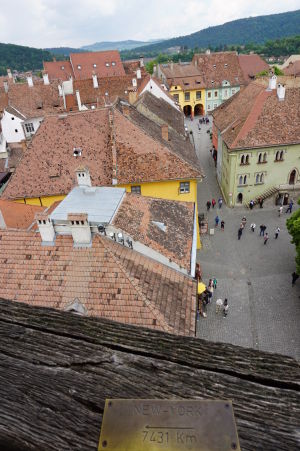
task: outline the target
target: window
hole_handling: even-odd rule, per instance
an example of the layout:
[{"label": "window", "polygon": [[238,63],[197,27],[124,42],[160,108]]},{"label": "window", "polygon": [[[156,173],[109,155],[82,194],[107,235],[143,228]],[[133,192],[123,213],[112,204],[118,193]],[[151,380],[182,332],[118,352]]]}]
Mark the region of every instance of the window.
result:
[{"label": "window", "polygon": [[249,164],[249,155],[246,155],[246,164]]},{"label": "window", "polygon": [[214,91],[214,97],[218,97],[218,91]]},{"label": "window", "polygon": [[216,68],[216,64],[213,64],[213,67]]},{"label": "window", "polygon": [[262,163],[262,153],[260,153],[258,157],[258,162],[259,164]]},{"label": "window", "polygon": [[105,64],[106,67],[109,67],[110,65],[109,61],[108,63],[107,61]]},{"label": "window", "polygon": [[260,184],[264,183],[264,173],[257,173],[256,176],[255,182],[256,184]]},{"label": "window", "polygon": [[241,162],[240,163],[241,165],[245,164],[245,157],[243,154],[241,157]]},{"label": "window", "polygon": [[247,175],[241,175],[240,177],[239,175],[238,184],[239,185],[246,185],[247,183]]},{"label": "window", "polygon": [[94,62],[93,67],[96,68],[97,66],[96,62],[95,64]]},{"label": "window", "polygon": [[190,101],[190,92],[185,92],[185,101]]},{"label": "window", "polygon": [[180,182],[180,194],[187,193],[191,192],[190,191],[190,182]]},{"label": "window", "polygon": [[27,133],[31,133],[34,132],[34,128],[33,123],[27,123],[26,122],[25,127]]},{"label": "window", "polygon": [[232,95],[234,95],[236,91],[234,90],[236,89],[232,89]]},{"label": "window", "polygon": [[61,66],[61,70],[64,70],[65,67],[63,66]]},{"label": "window", "polygon": [[81,65],[78,65],[77,67],[80,71],[81,69]]},{"label": "window", "polygon": [[80,157],[82,153],[82,149],[80,148],[73,148],[73,156],[78,157],[79,155]]},{"label": "window", "polygon": [[211,110],[211,105],[209,103],[207,106],[207,110]]},{"label": "window", "polygon": [[263,162],[267,162],[267,153],[265,152],[263,156]]},{"label": "window", "polygon": [[197,100],[201,99],[201,91],[196,91],[196,98]]},{"label": "window", "polygon": [[174,89],[177,90],[178,88],[179,87],[175,86]]},{"label": "window", "polygon": [[179,100],[179,94],[173,94],[173,97],[176,102],[180,101]]},{"label": "window", "polygon": [[216,103],[214,103],[214,108],[217,108],[218,104]]},{"label": "window", "polygon": [[137,194],[141,194],[141,186],[139,185],[135,185],[137,186],[131,186],[131,193]]},{"label": "window", "polygon": [[246,165],[250,164],[249,159],[250,158],[248,154],[246,155],[242,155],[241,157],[240,164],[242,165]]},{"label": "window", "polygon": [[281,150],[277,151],[275,157],[275,161],[283,161],[284,150],[283,152],[283,150],[279,151]]},{"label": "window", "polygon": [[18,129],[15,129],[16,134],[18,131]]},{"label": "window", "polygon": [[226,63],[225,62],[224,67],[227,67],[229,65]]},{"label": "window", "polygon": [[228,95],[228,91],[226,88],[224,91],[224,96],[227,97]]},{"label": "window", "polygon": [[116,62],[113,61],[111,64],[112,66],[116,66]]},{"label": "window", "polygon": [[212,94],[210,90],[208,93],[208,98],[211,98],[211,94]]},{"label": "window", "polygon": [[16,118],[12,117],[11,116],[11,120],[14,120]]}]

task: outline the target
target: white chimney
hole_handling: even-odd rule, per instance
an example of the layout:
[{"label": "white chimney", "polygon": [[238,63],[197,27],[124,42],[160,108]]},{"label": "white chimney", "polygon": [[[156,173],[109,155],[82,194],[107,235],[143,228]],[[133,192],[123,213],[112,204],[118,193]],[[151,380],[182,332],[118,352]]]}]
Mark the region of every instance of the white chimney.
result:
[{"label": "white chimney", "polygon": [[171,71],[173,71],[174,65],[173,61],[171,61],[170,66]]},{"label": "white chimney", "polygon": [[41,235],[42,243],[46,245],[54,244],[55,238],[55,232],[54,227],[52,221],[46,212],[41,212],[43,213],[37,213],[35,218],[36,218],[37,223],[40,235]]},{"label": "white chimney", "polygon": [[27,82],[29,87],[33,87],[33,80],[32,76],[27,76]]},{"label": "white chimney", "polygon": [[211,51],[210,53],[210,49],[207,49],[205,53],[206,55],[210,55]]},{"label": "white chimney", "polygon": [[50,83],[49,84],[49,79],[48,74],[43,74],[43,77],[44,85],[49,85]]},{"label": "white chimney", "polygon": [[93,86],[94,88],[98,88],[99,87],[97,77],[97,75],[95,74],[92,75],[93,81]]},{"label": "white chimney", "polygon": [[134,78],[132,80],[132,85],[133,87],[137,87],[137,80],[138,79]]},{"label": "white chimney", "polygon": [[82,106],[81,101],[80,94],[79,90],[76,90],[76,97],[79,111],[83,110],[82,109]]},{"label": "white chimney", "polygon": [[153,74],[156,75],[157,73],[157,67],[155,64],[153,67]]},{"label": "white chimney", "polygon": [[91,230],[90,226],[88,222],[88,214],[84,213],[69,213],[67,217],[71,231],[72,236],[73,240],[75,246],[88,245],[91,243]]},{"label": "white chimney", "polygon": [[13,77],[11,71],[11,69],[7,69],[7,73],[9,78],[12,79]]},{"label": "white chimney", "polygon": [[284,85],[280,83],[278,83],[277,90],[277,96],[279,101],[283,101],[285,98],[285,85]]},{"label": "white chimney", "polygon": [[59,96],[63,96],[62,86],[60,85],[58,85]]},{"label": "white chimney", "polygon": [[3,82],[4,88],[5,93],[8,93],[9,89],[9,86],[8,81],[4,80],[6,81]]},{"label": "white chimney", "polygon": [[136,73],[137,79],[141,79],[141,70],[139,69],[138,68]]},{"label": "white chimney", "polygon": [[144,57],[142,56],[140,56],[140,67],[144,67]]},{"label": "white chimney", "polygon": [[79,167],[76,171],[77,182],[79,186],[86,186],[91,187],[92,185],[90,176],[88,168],[83,167]]},{"label": "white chimney", "polygon": [[277,77],[276,75],[273,75],[269,77],[269,82],[268,86],[267,91],[270,91],[276,89]]}]

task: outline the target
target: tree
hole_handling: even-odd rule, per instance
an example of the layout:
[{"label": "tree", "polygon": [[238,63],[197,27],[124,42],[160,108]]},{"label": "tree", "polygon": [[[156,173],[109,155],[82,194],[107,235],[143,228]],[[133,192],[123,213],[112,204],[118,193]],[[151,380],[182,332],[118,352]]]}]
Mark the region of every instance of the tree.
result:
[{"label": "tree", "polygon": [[[300,209],[299,209],[293,213],[289,219],[287,219],[286,223],[288,231],[292,237],[292,243],[295,244],[296,248],[296,259],[295,257],[296,265],[296,272],[299,276],[300,274]],[[300,205],[300,198],[299,198],[297,203]]]}]

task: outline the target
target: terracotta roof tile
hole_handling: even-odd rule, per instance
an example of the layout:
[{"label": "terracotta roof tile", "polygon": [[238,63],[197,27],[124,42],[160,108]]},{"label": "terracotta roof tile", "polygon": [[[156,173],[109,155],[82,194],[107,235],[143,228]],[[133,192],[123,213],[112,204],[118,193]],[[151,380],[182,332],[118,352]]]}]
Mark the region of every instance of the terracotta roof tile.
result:
[{"label": "terracotta roof tile", "polygon": [[266,70],[269,70],[269,66],[259,55],[255,54],[251,54],[249,55],[238,55],[238,57],[239,63],[243,73],[244,79],[246,83],[252,81],[255,76],[259,73]]},{"label": "terracotta roof tile", "polygon": [[[36,305],[64,309],[77,299],[84,306],[88,315],[103,317],[135,325],[148,327],[183,335],[195,335],[196,283],[188,277],[147,258],[106,238],[94,236],[92,248],[74,249],[71,236],[58,236],[53,247],[42,246],[39,233],[16,231],[0,231],[0,297]],[[176,313],[182,307],[180,322]],[[146,281],[151,281],[153,290],[149,292],[149,285]]]},{"label": "terracotta roof tile", "polygon": [[70,59],[74,73],[75,79],[82,79],[91,78],[94,72],[99,78],[125,75],[125,71],[121,61],[119,52],[115,50],[112,51],[93,52],[73,53],[70,54]]},{"label": "terracotta roof tile", "polygon": [[74,76],[72,67],[70,61],[54,61],[52,62],[43,62],[44,68],[44,72],[48,74],[49,80],[57,80],[66,81],[70,79],[70,76]]},{"label": "terracotta roof tile", "polygon": [[[169,200],[157,199],[127,193],[113,220],[113,224],[117,227],[126,232],[135,240],[159,252],[189,272],[190,268],[192,246],[194,215],[194,203],[178,202]],[[162,230],[157,223],[161,223],[165,226],[166,230]]]},{"label": "terracotta roof tile", "polygon": [[[6,228],[28,229],[34,222],[36,213],[44,211],[46,207],[28,205],[2,200],[0,200],[0,213],[4,221]],[[1,227],[1,220],[0,222],[0,229]]]}]

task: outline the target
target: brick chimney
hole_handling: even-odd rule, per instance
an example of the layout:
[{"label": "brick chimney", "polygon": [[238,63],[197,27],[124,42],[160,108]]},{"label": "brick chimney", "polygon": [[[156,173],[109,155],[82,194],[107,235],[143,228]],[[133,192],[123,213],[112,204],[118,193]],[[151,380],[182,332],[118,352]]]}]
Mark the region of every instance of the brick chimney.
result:
[{"label": "brick chimney", "polygon": [[55,232],[54,227],[52,221],[46,212],[36,213],[35,219],[36,219],[40,235],[41,235],[42,243],[45,245],[54,245],[55,237]]},{"label": "brick chimney", "polygon": [[88,222],[88,213],[69,213],[67,217],[71,231],[72,236],[73,240],[75,246],[85,246],[91,244],[91,231],[90,226]]},{"label": "brick chimney", "polygon": [[168,125],[166,124],[162,124],[161,126],[161,130],[162,138],[166,141],[168,141],[169,137],[168,136]]}]

